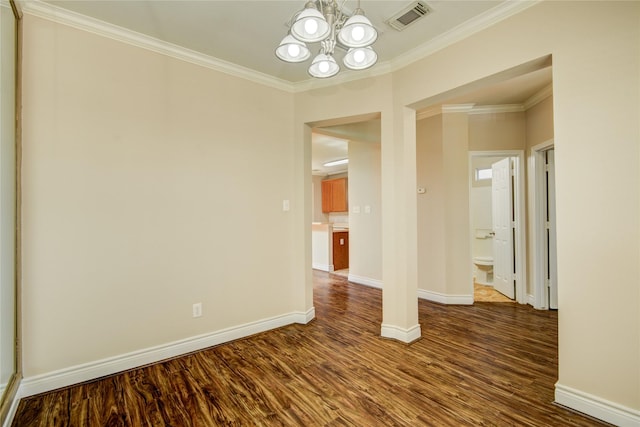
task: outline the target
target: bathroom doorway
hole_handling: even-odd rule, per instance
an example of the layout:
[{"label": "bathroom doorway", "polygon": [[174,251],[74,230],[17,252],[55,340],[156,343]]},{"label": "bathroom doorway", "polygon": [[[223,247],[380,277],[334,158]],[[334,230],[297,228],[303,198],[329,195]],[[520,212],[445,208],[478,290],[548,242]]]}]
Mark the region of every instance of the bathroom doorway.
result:
[{"label": "bathroom doorway", "polygon": [[520,151],[469,152],[470,202],[470,217],[472,260],[474,276],[472,293],[475,301],[514,302],[526,303],[525,270],[526,255],[525,251],[524,206],[524,153]]}]

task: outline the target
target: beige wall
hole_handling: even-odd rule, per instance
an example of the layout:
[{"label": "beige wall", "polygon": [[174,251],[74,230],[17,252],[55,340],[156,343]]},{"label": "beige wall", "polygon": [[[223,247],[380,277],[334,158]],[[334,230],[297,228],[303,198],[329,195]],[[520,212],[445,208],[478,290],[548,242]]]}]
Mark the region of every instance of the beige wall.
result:
[{"label": "beige wall", "polygon": [[[638,410],[640,406],[640,339],[639,202],[640,186],[639,171],[639,53],[638,49],[640,2],[544,2],[394,73],[394,101],[406,105],[424,105],[436,95],[545,55],[553,54],[554,118],[557,174],[558,270],[560,287],[559,302],[559,384]],[[615,153],[615,156],[603,156],[604,152]],[[601,172],[593,175],[594,167]]]},{"label": "beige wall", "polygon": [[418,239],[418,288],[442,294],[447,293],[445,266],[445,231],[444,227],[445,217],[444,200],[445,196],[443,167],[442,160],[443,153],[442,138],[442,116],[441,114],[417,121],[416,134],[417,182],[418,186],[426,189],[425,193],[417,195],[418,211],[418,221],[417,225]]},{"label": "beige wall", "polygon": [[[23,243],[23,347],[25,376],[29,377],[295,311],[290,272],[292,255],[292,212],[282,212],[282,199],[293,199],[293,96],[174,59],[27,15],[24,38]],[[202,302],[203,317],[192,319],[192,303]]]},{"label": "beige wall", "polygon": [[550,96],[534,106],[533,106],[526,111],[526,143],[527,149],[550,140],[554,138],[553,123],[553,96]]},{"label": "beige wall", "polygon": [[[312,307],[310,232],[311,218],[310,125],[381,112],[383,322],[404,334],[417,324],[417,226],[415,119],[408,107],[426,106],[438,95],[534,59],[553,54],[558,236],[559,312],[559,385],[636,411],[640,409],[640,142],[639,138],[640,96],[640,2],[543,2],[391,74],[290,95],[27,16],[25,23],[25,89],[24,238],[24,357],[27,376],[293,310],[304,311]],[[205,316],[198,322],[190,318],[191,302],[202,300]],[[468,197],[451,200],[448,209],[468,210]],[[293,192],[291,213],[281,213],[281,202]],[[247,177],[238,177],[236,169],[250,170]],[[428,330],[429,319],[420,319]]]},{"label": "beige wall", "polygon": [[515,150],[524,150],[526,143],[526,118],[524,112],[506,113],[469,114],[469,151]]},{"label": "beige wall", "polygon": [[382,281],[382,276],[381,209],[381,148],[379,143],[353,141],[349,141],[349,205],[350,209],[349,218],[349,277],[358,281]]}]

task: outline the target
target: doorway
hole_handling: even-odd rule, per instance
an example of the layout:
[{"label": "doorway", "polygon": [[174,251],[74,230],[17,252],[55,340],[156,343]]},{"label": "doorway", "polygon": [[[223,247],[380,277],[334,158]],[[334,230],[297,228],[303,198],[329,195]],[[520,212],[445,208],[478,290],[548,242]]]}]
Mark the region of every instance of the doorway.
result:
[{"label": "doorway", "polygon": [[[377,114],[364,117],[344,118],[334,122],[323,122],[312,127],[312,171],[315,175],[326,160],[349,159],[343,166],[344,172],[330,177],[347,180],[344,195],[347,199],[345,212],[331,212],[325,215],[312,207],[314,214],[312,228],[330,225],[331,237],[328,241],[332,249],[330,267],[326,271],[345,277],[351,282],[378,288],[382,288],[382,256],[381,145],[381,116]],[[316,175],[313,179],[316,204],[320,205],[323,178]],[[340,251],[348,260],[348,264],[341,269],[337,262]],[[338,147],[335,141],[343,141],[342,145]],[[343,146],[341,153],[335,151]],[[313,268],[322,269],[317,267],[314,260]]]},{"label": "doorway", "polygon": [[[469,152],[469,162],[470,232],[472,253],[471,260],[474,270],[474,280],[472,284],[471,294],[477,299],[503,302],[508,301],[527,302],[525,277],[526,273],[525,216],[524,199],[524,152],[520,150],[500,151]],[[494,289],[505,297],[484,297],[493,294]]]},{"label": "doorway", "polygon": [[534,297],[534,307],[540,309],[558,309],[558,290],[556,244],[555,176],[555,158],[554,141],[550,140],[531,148],[530,165],[530,198],[532,202],[530,207],[532,246],[532,273]]}]

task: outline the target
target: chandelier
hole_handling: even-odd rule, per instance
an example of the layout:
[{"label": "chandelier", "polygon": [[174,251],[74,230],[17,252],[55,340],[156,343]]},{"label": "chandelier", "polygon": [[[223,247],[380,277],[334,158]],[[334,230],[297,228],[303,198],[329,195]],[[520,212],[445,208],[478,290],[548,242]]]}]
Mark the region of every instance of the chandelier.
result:
[{"label": "chandelier", "polygon": [[334,58],[334,51],[337,46],[347,49],[343,62],[345,67],[354,70],[361,70],[369,68],[377,62],[377,55],[371,46],[376,40],[378,35],[376,30],[365,16],[358,0],[358,6],[351,16],[344,12],[343,8],[338,6],[336,0],[309,0],[302,11],[297,12],[291,20],[289,33],[283,39],[276,50],[276,56],[281,60],[292,63],[304,62],[312,55],[306,43],[320,42],[320,50],[313,60],[308,70],[309,75],[318,78],[326,78],[334,76],[340,71],[340,67]]}]

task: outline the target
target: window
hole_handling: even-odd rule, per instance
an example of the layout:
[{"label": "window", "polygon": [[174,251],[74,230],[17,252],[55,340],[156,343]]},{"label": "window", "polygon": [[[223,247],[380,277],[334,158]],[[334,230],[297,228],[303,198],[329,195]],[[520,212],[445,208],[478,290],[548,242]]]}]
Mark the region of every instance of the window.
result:
[{"label": "window", "polygon": [[487,180],[493,179],[492,178],[492,169],[490,168],[477,168],[475,171],[475,177],[476,181]]}]

